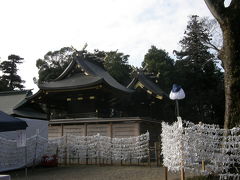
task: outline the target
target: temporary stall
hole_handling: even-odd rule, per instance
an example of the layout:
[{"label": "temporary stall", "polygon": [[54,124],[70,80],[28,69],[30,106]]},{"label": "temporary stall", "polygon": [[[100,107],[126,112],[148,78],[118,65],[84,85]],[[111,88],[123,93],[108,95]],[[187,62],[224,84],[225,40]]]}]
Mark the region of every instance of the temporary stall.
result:
[{"label": "temporary stall", "polygon": [[28,126],[26,122],[20,119],[10,116],[5,113],[1,111],[0,112],[0,132],[11,131],[22,130],[27,128]]}]

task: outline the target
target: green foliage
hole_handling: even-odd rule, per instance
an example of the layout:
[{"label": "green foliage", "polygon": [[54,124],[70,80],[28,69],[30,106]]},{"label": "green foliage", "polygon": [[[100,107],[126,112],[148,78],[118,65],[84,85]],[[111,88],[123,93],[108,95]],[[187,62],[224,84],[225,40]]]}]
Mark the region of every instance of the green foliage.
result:
[{"label": "green foliage", "polygon": [[[130,74],[131,68],[128,64],[128,55],[124,55],[123,53],[119,53],[115,51],[106,52],[97,50],[94,50],[94,53],[91,53],[84,50],[84,53],[86,58],[94,61],[94,60],[102,66],[119,82],[126,85],[130,80]],[[65,47],[53,52],[51,51],[46,54],[43,59],[38,59],[36,63],[37,68],[39,69],[38,74],[39,72],[39,77],[37,81],[38,81],[38,83],[46,81],[50,81],[56,79],[66,68],[73,58],[73,56],[72,56],[75,51],[75,49],[70,47]]]},{"label": "green foliage", "polygon": [[0,79],[0,91],[10,91],[10,88],[8,86],[8,81],[7,80],[2,78],[1,76]]},{"label": "green foliage", "polygon": [[59,76],[66,68],[72,59],[72,55],[74,51],[74,49],[70,47],[64,47],[59,50],[55,51],[49,51],[46,55],[45,54],[43,59],[39,59],[36,61],[36,65],[39,70],[38,73],[39,75],[38,80],[34,80],[37,81],[39,83],[41,82],[53,80]]},{"label": "green foliage", "polygon": [[[192,121],[196,123],[200,121],[207,123],[216,123],[221,125],[223,124],[224,110],[224,91],[223,74],[221,71],[216,65],[214,61],[214,56],[210,50],[208,43],[211,39],[211,35],[205,25],[204,19],[201,19],[197,16],[191,16],[186,29],[183,39],[179,42],[181,46],[181,51],[174,51],[178,59],[175,63],[165,50],[158,49],[154,45],[150,48],[144,58],[142,65],[147,72],[152,74],[156,77],[159,87],[169,94],[173,83],[181,84],[186,94],[186,98],[180,101],[180,114],[184,119]],[[161,102],[156,102],[151,105],[151,116],[161,119],[175,120],[174,113],[175,102],[165,97]]]},{"label": "green foliage", "polygon": [[[168,94],[168,93],[171,89],[174,73],[174,61],[168,54],[165,50],[159,49],[155,46],[151,46],[151,47],[145,55],[144,57],[144,61],[142,63],[143,68],[145,71],[145,75],[149,75],[147,76],[154,82],[164,91]],[[151,95],[145,93],[145,95],[141,90],[140,92],[134,96],[137,96],[136,100],[136,107],[140,106],[143,108],[137,113],[141,113],[147,110],[148,111],[148,116],[151,116],[152,118],[164,120],[173,121],[175,120],[174,111],[174,106],[170,100],[166,97],[164,95],[163,100],[159,100],[154,97],[150,97]],[[140,103],[144,102],[144,104]],[[140,104],[142,105],[137,105]]]},{"label": "green foliage", "polygon": [[3,74],[0,78],[1,79],[0,86],[0,90],[3,91],[9,90],[20,89],[24,88],[23,84],[25,81],[24,82],[18,74],[17,76],[17,70],[18,72],[17,65],[17,64],[21,64],[23,62],[23,58],[17,55],[10,55],[9,57],[8,55],[8,60],[1,62],[0,67],[1,70]]},{"label": "green foliage", "polygon": [[223,124],[224,102],[224,93],[223,78],[223,74],[213,61],[213,54],[209,51],[209,47],[204,43],[209,41],[210,35],[208,31],[204,26],[203,21],[199,20],[199,17],[194,15],[190,17],[185,34],[183,38],[180,42],[181,47],[182,47],[181,51],[175,51],[178,60],[176,61],[175,68],[175,73],[176,73],[174,81],[177,83],[182,85],[186,93],[186,98],[182,104],[182,113],[185,118],[197,122],[202,121],[208,123],[214,123]]},{"label": "green foliage", "polygon": [[109,51],[111,52],[106,52],[106,58],[105,58],[103,63],[105,68],[110,74],[113,77],[120,83],[124,85],[127,85],[130,81],[130,73],[132,70],[131,66],[128,63],[128,61],[129,55],[125,55],[116,51]]},{"label": "green foliage", "polygon": [[170,57],[166,51],[161,49],[157,49],[155,46],[151,46],[147,53],[144,57],[144,61],[142,62],[142,66],[145,67],[146,71],[150,73],[154,73],[152,74],[158,78],[156,79],[160,87],[167,92],[171,90],[170,89],[172,81],[172,77],[174,73],[174,60]]},{"label": "green foliage", "polygon": [[204,21],[202,20],[200,21],[198,16],[194,15],[190,17],[190,21],[188,23],[187,28],[184,34],[185,34],[182,40],[179,42],[182,48],[182,50],[178,52],[174,51],[176,53],[177,59],[182,60],[181,63],[185,66],[190,67],[187,69],[193,72],[199,71],[214,70],[209,66],[213,66],[213,59],[214,55],[209,52],[209,48],[206,43],[210,41],[210,34],[208,30],[204,26]]}]

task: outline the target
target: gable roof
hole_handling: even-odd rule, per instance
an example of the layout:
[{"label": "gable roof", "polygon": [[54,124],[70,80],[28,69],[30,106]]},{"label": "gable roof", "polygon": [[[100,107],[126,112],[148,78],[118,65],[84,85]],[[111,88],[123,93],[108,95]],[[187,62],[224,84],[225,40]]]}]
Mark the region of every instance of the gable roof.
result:
[{"label": "gable roof", "polygon": [[8,114],[13,114],[13,110],[15,106],[21,102],[21,101],[25,99],[25,97],[29,94],[30,90],[22,90],[18,91],[8,91],[0,92],[0,110]]},{"label": "gable roof", "polygon": [[41,108],[39,106],[35,107],[34,108],[30,101],[36,97],[39,97],[43,92],[40,90],[34,94],[30,96],[25,97],[24,99],[13,108],[13,112],[12,114],[19,117],[22,117],[36,119],[47,119],[47,114],[41,110]]},{"label": "gable roof", "polygon": [[148,93],[151,94],[153,94],[156,98],[161,99],[164,97],[162,96],[167,96],[167,94],[154,83],[145,75],[143,71],[137,71],[137,73],[135,77],[130,83],[127,87],[128,88],[133,89],[137,89],[139,87],[143,89]]}]

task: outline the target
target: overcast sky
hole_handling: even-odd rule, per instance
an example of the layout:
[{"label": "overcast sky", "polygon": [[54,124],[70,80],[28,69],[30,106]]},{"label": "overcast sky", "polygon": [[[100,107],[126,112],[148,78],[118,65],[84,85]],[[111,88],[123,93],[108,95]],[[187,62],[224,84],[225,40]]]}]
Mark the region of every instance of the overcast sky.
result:
[{"label": "overcast sky", "polygon": [[0,53],[1,61],[5,60],[9,54],[15,54],[24,58],[24,63],[19,68],[19,73],[26,82],[25,85],[28,89],[35,88],[36,92],[36,87],[33,83],[33,77],[37,75],[37,69],[35,65],[36,60],[43,57],[49,51],[54,51],[66,46],[73,46],[80,50],[86,42],[88,44],[87,50],[92,51],[96,49],[108,51],[118,49],[118,51],[130,55],[129,62],[131,65],[140,66],[147,51],[153,45],[166,50],[172,56],[173,49],[179,49],[178,44],[182,37],[188,21],[188,16],[194,14],[201,16],[208,16],[212,17],[203,0],[1,0],[0,4]]}]

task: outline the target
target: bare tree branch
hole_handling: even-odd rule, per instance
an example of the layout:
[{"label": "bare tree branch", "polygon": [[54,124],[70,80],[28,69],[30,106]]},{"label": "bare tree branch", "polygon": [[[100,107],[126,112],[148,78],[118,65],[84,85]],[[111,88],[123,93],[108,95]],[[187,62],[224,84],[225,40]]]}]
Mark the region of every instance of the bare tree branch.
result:
[{"label": "bare tree branch", "polygon": [[[213,15],[218,21],[221,25],[223,23],[223,19],[225,7],[224,6],[224,0],[204,0],[209,9]],[[240,0],[235,0],[238,1]]]},{"label": "bare tree branch", "polygon": [[209,48],[211,48],[217,51],[218,52],[221,50],[215,46],[215,45],[210,42],[206,42]]}]

